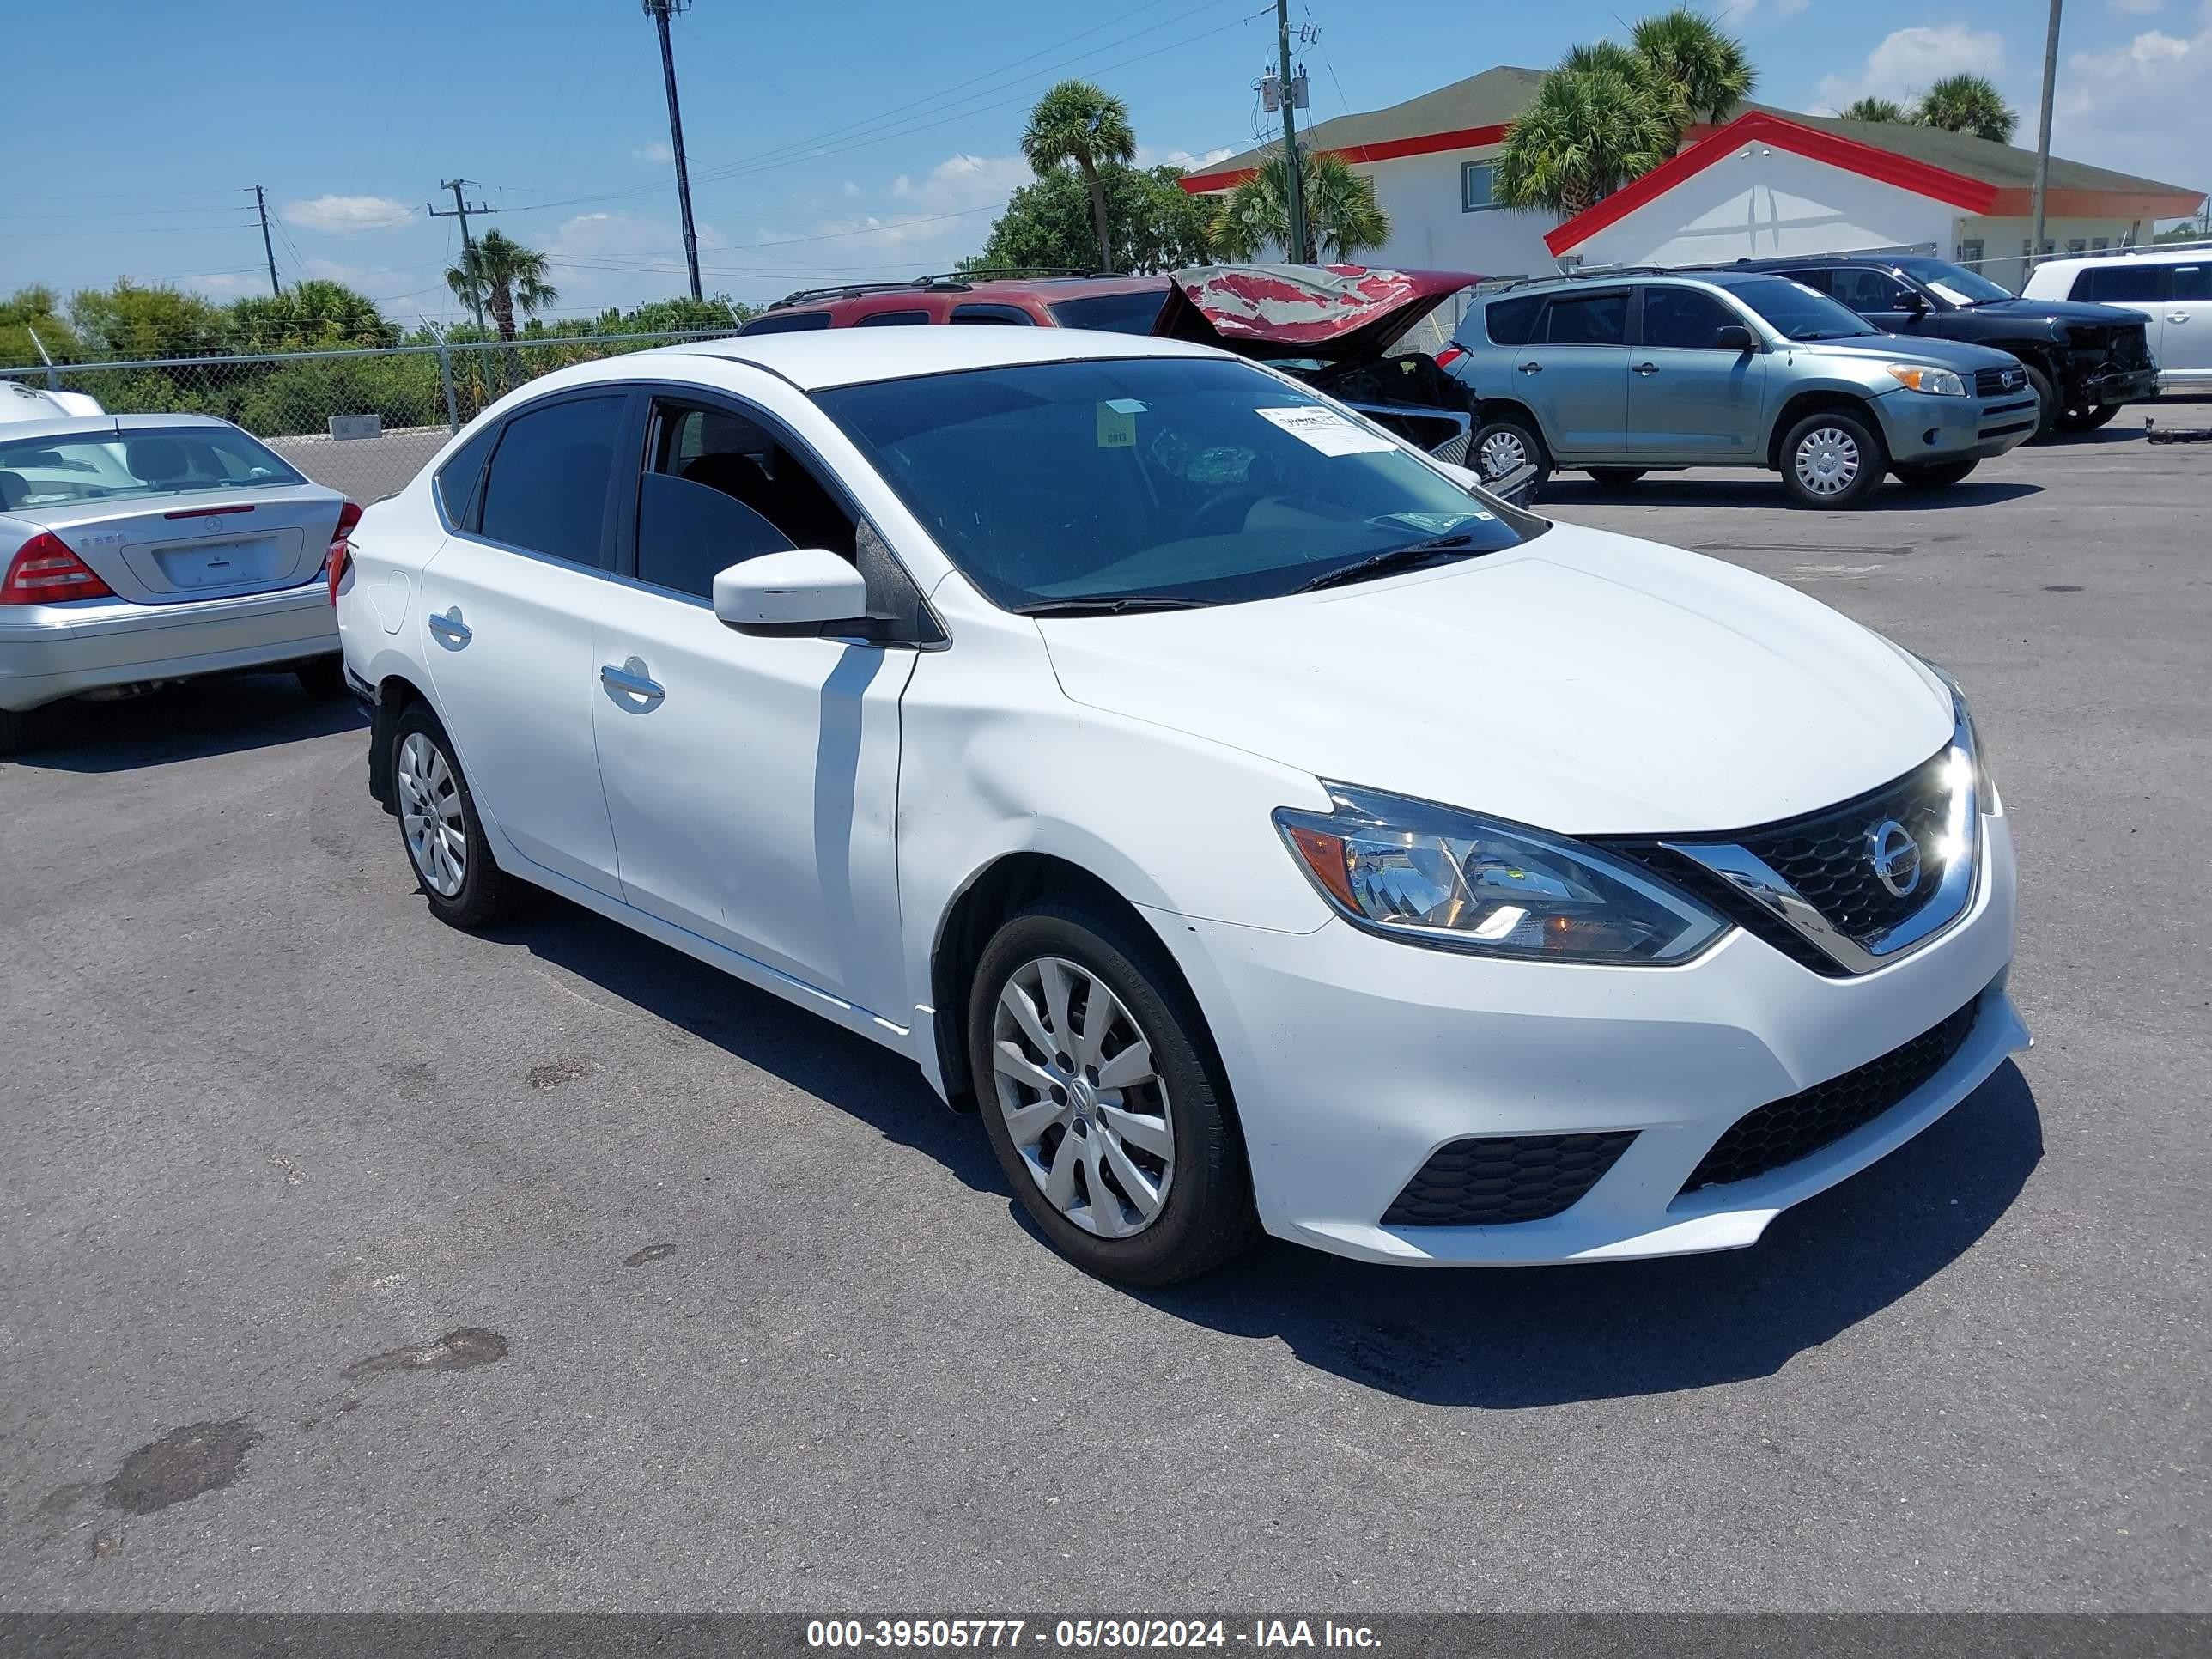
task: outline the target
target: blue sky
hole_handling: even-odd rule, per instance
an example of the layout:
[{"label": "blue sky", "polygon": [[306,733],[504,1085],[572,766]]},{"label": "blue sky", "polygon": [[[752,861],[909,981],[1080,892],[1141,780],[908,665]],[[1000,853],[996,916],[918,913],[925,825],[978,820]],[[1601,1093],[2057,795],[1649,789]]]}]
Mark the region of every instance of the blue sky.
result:
[{"label": "blue sky", "polygon": [[[20,161],[0,186],[0,293],[37,280],[65,290],[128,274],[225,296],[266,290],[249,188],[265,185],[276,222],[279,274],[335,276],[375,296],[396,319],[455,315],[440,275],[457,241],[452,222],[423,213],[441,179],[465,173],[500,214],[485,222],[552,254],[563,314],[681,291],[680,256],[657,46],[635,0],[386,0],[273,6],[266,0],[108,0],[63,74],[11,76],[9,104]],[[1096,78],[1128,102],[1147,160],[1204,158],[1254,140],[1254,82],[1273,46],[1267,0],[1103,0],[1082,7],[971,0],[951,7],[790,0],[699,0],[675,26],[707,289],[759,301],[811,283],[942,270],[981,243],[996,204],[1028,175],[1015,147],[1026,106],[1054,78]],[[1902,98],[1954,68],[1989,72],[2013,99],[2031,144],[2045,15],[2042,0],[1711,1],[1760,66],[1763,100],[1819,110],[1870,90]],[[2059,153],[2201,188],[2212,184],[2212,0],[2069,0],[2054,147]],[[1388,105],[1498,63],[1547,66],[1570,42],[1623,30],[1656,3],[1473,5],[1467,0],[1292,0],[1292,20],[1321,27],[1308,62],[1315,118]]]}]

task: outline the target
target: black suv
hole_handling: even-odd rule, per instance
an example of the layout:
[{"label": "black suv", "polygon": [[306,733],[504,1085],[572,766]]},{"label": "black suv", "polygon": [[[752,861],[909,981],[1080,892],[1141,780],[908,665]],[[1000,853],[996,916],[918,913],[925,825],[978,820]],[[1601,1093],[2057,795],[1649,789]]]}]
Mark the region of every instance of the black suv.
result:
[{"label": "black suv", "polygon": [[2042,404],[2040,424],[2032,441],[2048,438],[2053,431],[2084,431],[2106,423],[2124,404],[2156,398],[2159,381],[2141,313],[2105,305],[2022,298],[1960,265],[1927,256],[1831,255],[1739,261],[1731,268],[1784,275],[1832,296],[1885,331],[1968,342],[2010,352],[2022,362]]}]

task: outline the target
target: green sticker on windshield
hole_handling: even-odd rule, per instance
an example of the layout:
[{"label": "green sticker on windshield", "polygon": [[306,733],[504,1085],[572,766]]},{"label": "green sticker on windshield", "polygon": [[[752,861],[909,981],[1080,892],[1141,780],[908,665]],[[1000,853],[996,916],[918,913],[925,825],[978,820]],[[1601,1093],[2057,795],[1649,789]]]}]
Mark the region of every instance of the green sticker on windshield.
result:
[{"label": "green sticker on windshield", "polygon": [[1097,442],[1099,448],[1133,447],[1136,441],[1136,417],[1133,412],[1116,408],[1114,402],[1102,402],[1097,405]]}]

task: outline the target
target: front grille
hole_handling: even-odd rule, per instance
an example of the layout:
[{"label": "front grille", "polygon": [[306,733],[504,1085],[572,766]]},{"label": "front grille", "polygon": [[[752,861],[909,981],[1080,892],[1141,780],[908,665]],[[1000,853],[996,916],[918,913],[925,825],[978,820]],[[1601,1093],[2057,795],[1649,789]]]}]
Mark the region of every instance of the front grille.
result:
[{"label": "front grille", "polygon": [[1984,368],[1976,371],[1975,389],[1978,395],[1985,398],[2022,390],[2027,384],[2024,368],[2016,365],[2010,368]]},{"label": "front grille", "polygon": [[2144,326],[2137,325],[2107,327],[2074,328],[2069,334],[2069,356],[2084,369],[2141,370],[2154,367]]},{"label": "front grille", "polygon": [[[1948,747],[1907,776],[1834,809],[1730,838],[1767,864],[1838,930],[1864,947],[1910,918],[1933,897],[1939,867],[1935,855],[1948,827],[1951,793],[1948,783],[1949,750]],[[1875,873],[1870,837],[1875,829],[1894,819],[1922,848],[1919,882],[1903,897],[1892,894]]]},{"label": "front grille", "polygon": [[1450,1142],[1432,1154],[1394,1201],[1382,1220],[1385,1226],[1467,1226],[1521,1222],[1555,1216],[1572,1206],[1609,1170],[1635,1137],[1635,1131],[1578,1134],[1466,1138]]},{"label": "front grille", "polygon": [[1957,1054],[1974,1025],[1981,1000],[1979,995],[1934,1027],[1865,1065],[1791,1096],[1760,1106],[1737,1121],[1711,1149],[1681,1189],[1683,1193],[1756,1177],[1807,1157],[1877,1118],[1926,1083]]}]

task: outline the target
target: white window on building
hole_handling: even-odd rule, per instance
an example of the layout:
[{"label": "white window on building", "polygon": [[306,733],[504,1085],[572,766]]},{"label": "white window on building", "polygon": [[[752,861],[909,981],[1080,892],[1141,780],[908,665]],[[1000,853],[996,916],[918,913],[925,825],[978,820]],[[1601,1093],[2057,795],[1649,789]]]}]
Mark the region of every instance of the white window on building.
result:
[{"label": "white window on building", "polygon": [[2067,250],[2069,254],[2079,254],[2087,251],[2087,244],[2084,238],[2069,238],[2067,243]]},{"label": "white window on building", "polygon": [[1984,258],[1984,242],[1982,238],[1963,240],[1959,248],[1959,262],[1970,269],[1978,269]]},{"label": "white window on building", "polygon": [[1462,211],[1470,212],[1492,210],[1498,205],[1494,199],[1492,188],[1493,167],[1490,161],[1466,162],[1462,167]]},{"label": "white window on building", "polygon": [[2111,246],[2109,237],[2105,236],[2098,236],[2092,239],[2092,250],[2100,252],[2106,251]]}]

